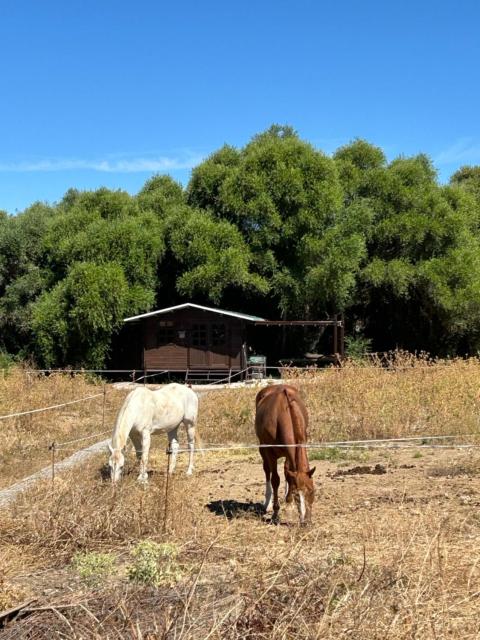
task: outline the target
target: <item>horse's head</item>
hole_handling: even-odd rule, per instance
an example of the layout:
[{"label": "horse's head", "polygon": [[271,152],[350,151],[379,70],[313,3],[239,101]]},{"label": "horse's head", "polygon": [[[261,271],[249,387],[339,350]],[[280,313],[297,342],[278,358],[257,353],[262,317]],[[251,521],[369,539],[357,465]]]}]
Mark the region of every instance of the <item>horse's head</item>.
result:
[{"label": "horse's head", "polygon": [[316,468],[314,467],[308,471],[294,471],[286,470],[288,489],[286,500],[289,504],[294,500],[298,510],[301,524],[307,523],[311,521],[312,507],[314,500],[314,484],[312,478]]},{"label": "horse's head", "polygon": [[114,448],[109,444],[110,455],[109,462],[110,471],[111,477],[112,482],[117,482],[121,477],[125,461],[124,455],[121,449]]}]

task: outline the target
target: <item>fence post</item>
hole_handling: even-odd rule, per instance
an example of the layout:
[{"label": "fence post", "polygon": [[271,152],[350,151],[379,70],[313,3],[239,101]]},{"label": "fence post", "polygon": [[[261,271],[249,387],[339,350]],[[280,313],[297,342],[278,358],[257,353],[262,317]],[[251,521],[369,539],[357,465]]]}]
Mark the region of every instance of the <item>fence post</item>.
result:
[{"label": "fence post", "polygon": [[165,487],[164,508],[164,512],[163,533],[165,534],[167,529],[168,509],[169,486],[170,466],[170,459],[172,452],[169,444],[166,450],[167,457],[166,476]]},{"label": "fence post", "polygon": [[49,448],[51,452],[51,476],[52,486],[54,485],[55,477],[55,459],[56,443],[52,442]]},{"label": "fence post", "polygon": [[102,416],[102,431],[104,431],[105,423],[105,418],[106,398],[106,383],[104,383],[103,388],[103,397]]}]

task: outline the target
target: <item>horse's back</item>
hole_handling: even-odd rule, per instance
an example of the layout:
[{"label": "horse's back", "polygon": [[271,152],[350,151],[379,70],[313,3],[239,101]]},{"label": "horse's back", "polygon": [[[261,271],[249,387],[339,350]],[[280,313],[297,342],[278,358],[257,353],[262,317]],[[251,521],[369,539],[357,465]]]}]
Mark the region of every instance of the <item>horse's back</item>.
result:
[{"label": "horse's back", "polygon": [[181,420],[186,420],[191,422],[195,422],[197,418],[198,408],[198,396],[190,387],[176,383],[172,383],[155,392],[157,396],[170,405],[177,405],[181,411],[182,416]]},{"label": "horse's back", "polygon": [[305,441],[308,421],[308,416],[306,408],[296,388],[290,385],[275,385],[261,390],[256,396],[256,408],[255,427],[257,436],[261,444],[285,444]]}]

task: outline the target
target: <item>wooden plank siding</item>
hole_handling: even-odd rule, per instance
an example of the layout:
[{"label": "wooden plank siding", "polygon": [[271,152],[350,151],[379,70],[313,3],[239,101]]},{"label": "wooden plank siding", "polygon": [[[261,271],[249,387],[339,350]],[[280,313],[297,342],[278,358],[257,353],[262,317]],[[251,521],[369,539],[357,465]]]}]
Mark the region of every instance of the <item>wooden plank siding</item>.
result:
[{"label": "wooden plank siding", "polygon": [[144,341],[143,366],[147,370],[160,369],[186,371],[190,369],[241,370],[244,366],[242,352],[242,346],[245,336],[245,324],[243,320],[211,312],[188,308],[147,318],[143,322]]}]

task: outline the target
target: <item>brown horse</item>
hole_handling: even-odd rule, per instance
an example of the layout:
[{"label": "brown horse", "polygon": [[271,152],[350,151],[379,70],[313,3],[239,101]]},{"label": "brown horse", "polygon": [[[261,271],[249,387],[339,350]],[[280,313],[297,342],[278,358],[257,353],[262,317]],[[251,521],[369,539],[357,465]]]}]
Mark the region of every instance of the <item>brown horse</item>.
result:
[{"label": "brown horse", "polygon": [[275,385],[262,390],[257,394],[255,428],[260,445],[281,445],[260,448],[266,480],[265,501],[264,508],[266,512],[271,510],[273,488],[273,521],[277,521],[280,508],[278,494],[280,479],[277,469],[277,459],[285,457],[286,500],[289,504],[294,500],[297,506],[301,524],[310,522],[314,493],[314,486],[312,478],[315,468],[310,469],[306,448],[291,445],[307,444],[308,413],[297,389],[289,385]]}]

